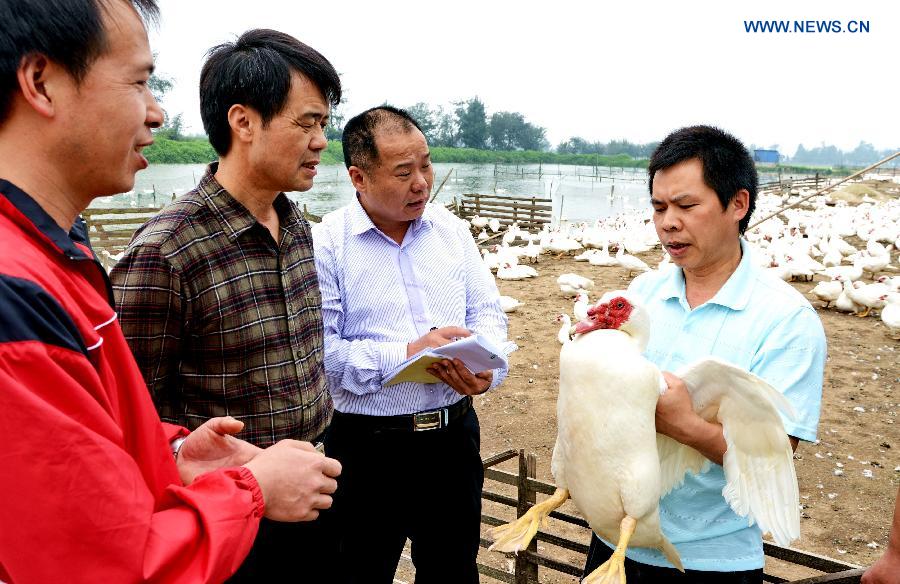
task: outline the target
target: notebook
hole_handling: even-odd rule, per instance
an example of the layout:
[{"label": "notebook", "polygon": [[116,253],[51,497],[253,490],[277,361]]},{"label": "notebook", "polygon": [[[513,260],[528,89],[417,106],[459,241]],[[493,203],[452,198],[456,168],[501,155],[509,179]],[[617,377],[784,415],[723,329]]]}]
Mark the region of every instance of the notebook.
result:
[{"label": "notebook", "polygon": [[436,348],[427,348],[414,355],[396,367],[387,374],[383,383],[385,387],[404,382],[433,383],[441,383],[441,381],[426,371],[430,365],[443,359],[459,358],[471,372],[475,373],[507,366],[507,356],[518,347],[513,343],[504,343],[502,348],[483,336],[475,334]]}]

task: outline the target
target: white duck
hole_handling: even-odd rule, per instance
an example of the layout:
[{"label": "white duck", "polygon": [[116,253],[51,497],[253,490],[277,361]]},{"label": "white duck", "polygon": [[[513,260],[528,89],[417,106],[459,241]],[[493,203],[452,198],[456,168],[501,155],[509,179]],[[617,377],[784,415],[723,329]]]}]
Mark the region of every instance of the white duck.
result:
[{"label": "white duck", "polygon": [[835,248],[831,248],[829,247],[827,252],[826,252],[822,262],[824,266],[829,267],[833,267],[841,265],[843,258],[842,254]]},{"label": "white duck", "polygon": [[556,319],[557,322],[561,324],[557,337],[559,343],[564,345],[571,340],[571,330],[572,328],[571,319],[568,314],[559,314]]},{"label": "white duck", "polygon": [[618,266],[618,260],[609,254],[606,242],[604,242],[603,248],[599,251],[595,252],[589,260],[590,265],[606,267]]},{"label": "white duck", "polygon": [[615,256],[616,259],[620,266],[628,270],[630,276],[632,276],[634,272],[646,272],[652,269],[644,262],[635,256],[624,253],[624,245],[620,245]]},{"label": "white duck", "polygon": [[539,256],[543,249],[533,241],[535,240],[529,240],[528,244],[526,245],[522,255],[523,258],[531,263],[535,263],[539,261]]},{"label": "white duck", "polygon": [[884,307],[886,298],[890,290],[885,284],[875,283],[866,285],[856,282],[851,285],[849,282],[844,282],[844,290],[850,299],[858,305],[864,307],[863,311],[856,314],[856,316],[863,317],[867,316],[872,309],[879,309]]},{"label": "white duck", "polygon": [[488,223],[488,219],[477,215],[474,215],[471,219],[470,223],[474,228],[478,229],[482,229],[486,227]]},{"label": "white duck", "polygon": [[497,233],[499,231],[500,227],[500,223],[498,219],[496,218],[492,218],[488,221],[487,225],[491,230],[493,233]]},{"label": "white duck", "polygon": [[594,286],[594,281],[585,277],[572,273],[561,274],[557,279],[557,283],[564,295],[571,296],[576,296],[580,291],[591,290]]},{"label": "white duck", "polygon": [[833,278],[840,276],[846,281],[852,281],[859,280],[863,274],[863,269],[860,263],[857,261],[851,266],[838,266],[826,268],[820,272],[829,277]]},{"label": "white duck", "polygon": [[502,310],[506,313],[511,313],[516,311],[523,303],[512,297],[508,296],[500,296],[499,299]]},{"label": "white duck", "polygon": [[877,277],[876,281],[885,284],[893,292],[900,292],[900,276],[891,277],[884,275]]},{"label": "white duck", "polygon": [[874,279],[876,274],[889,266],[890,262],[890,254],[886,252],[882,255],[861,255],[857,261],[860,265],[865,273],[868,273]]},{"label": "white duck", "polygon": [[[661,531],[658,506],[660,497],[682,482],[686,471],[703,472],[709,462],[698,452],[654,431],[656,402],[667,386],[659,369],[641,355],[650,336],[650,321],[646,311],[623,291],[607,293],[589,313],[589,320],[577,323],[573,340],[563,345],[560,356],[560,387],[557,407],[558,433],[551,468],[558,487],[554,495],[533,507],[515,522],[492,529],[493,549],[508,552],[525,549],[544,517],[571,497],[596,534],[619,545],[610,560],[586,577],[585,582],[624,581],[624,552],[628,545],[659,548],[673,565],[682,569],[678,552]],[[707,358],[677,373],[688,387],[695,410],[706,419],[722,423],[727,446],[723,462],[727,482],[722,494],[736,513],[757,522],[763,532],[771,532],[776,542],[783,546],[800,536],[799,496],[792,449],[777,410],[790,413],[790,405],[780,393],[755,376],[722,361]]]},{"label": "white duck", "polygon": [[833,302],[837,300],[843,289],[843,284],[840,278],[830,281],[821,281],[811,291],[818,299],[823,301],[826,308]]},{"label": "white duck", "polygon": [[587,292],[582,291],[577,294],[573,309],[573,312],[577,321],[586,320],[590,306],[589,303],[589,297]]},{"label": "white duck", "polygon": [[504,262],[497,269],[496,278],[504,280],[523,280],[529,278],[535,277],[538,275],[537,271],[529,266],[523,265],[514,265],[508,262]]},{"label": "white duck", "polygon": [[841,312],[852,313],[857,313],[863,310],[862,306],[855,303],[850,297],[847,292],[848,286],[852,287],[852,283],[848,281],[844,281],[843,285],[843,289],[834,304],[835,309]]},{"label": "white duck", "polygon": [[892,338],[900,340],[900,293],[892,292],[887,295],[887,300],[884,308],[882,309],[881,316],[882,321],[888,329],[888,333]]},{"label": "white duck", "polygon": [[490,251],[490,250],[486,248],[482,250],[483,260],[488,269],[494,272],[498,269],[500,264],[500,260],[498,254]]}]

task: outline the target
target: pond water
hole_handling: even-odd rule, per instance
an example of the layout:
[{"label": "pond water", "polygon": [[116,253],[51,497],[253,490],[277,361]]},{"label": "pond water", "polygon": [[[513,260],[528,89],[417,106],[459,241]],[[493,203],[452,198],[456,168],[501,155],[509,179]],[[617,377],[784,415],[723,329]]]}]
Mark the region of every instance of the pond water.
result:
[{"label": "pond water", "polygon": [[[465,194],[494,194],[527,198],[552,198],[554,223],[562,218],[568,221],[588,221],[617,214],[628,209],[649,208],[645,169],[589,166],[435,163],[435,190],[447,178],[437,198],[441,202],[448,202]],[[204,173],[205,165],[173,165],[159,164],[138,173],[134,190],[128,193],[94,200],[92,207],[160,206],[172,199],[173,194],[179,195],[192,188]],[[289,193],[290,198],[307,207],[308,212],[321,215],[351,202],[355,193],[343,165],[320,166],[313,189],[304,193]],[[760,181],[774,180],[772,176],[760,174]]]}]

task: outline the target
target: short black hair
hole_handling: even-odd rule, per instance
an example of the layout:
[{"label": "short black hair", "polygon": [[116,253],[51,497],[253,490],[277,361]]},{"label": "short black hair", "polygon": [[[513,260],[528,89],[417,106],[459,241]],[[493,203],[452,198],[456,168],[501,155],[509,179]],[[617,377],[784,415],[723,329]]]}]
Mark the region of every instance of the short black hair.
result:
[{"label": "short black hair", "polygon": [[375,131],[386,126],[405,132],[411,131],[415,128],[421,132],[421,128],[415,119],[405,110],[388,105],[381,105],[366,110],[349,120],[344,127],[342,137],[342,143],[345,165],[349,169],[352,165],[367,170],[378,163],[379,156],[375,140]]},{"label": "short black hair", "polygon": [[264,126],[283,109],[290,93],[293,73],[299,73],[317,87],[331,106],[336,107],[340,102],[342,91],[339,75],[329,61],[317,51],[288,34],[268,29],[252,29],[244,33],[233,42],[218,45],[209,50],[201,72],[200,89],[201,119],[211,144],[220,156],[227,154],[231,145],[231,130],[227,117],[229,109],[236,103],[251,107],[260,114]]},{"label": "short black hair", "polygon": [[746,229],[755,208],[758,186],[758,176],[755,164],[749,152],[739,140],[732,135],[716,127],[704,125],[698,125],[679,129],[671,133],[660,143],[651,156],[648,168],[649,178],[648,185],[651,196],[653,191],[653,182],[656,172],[673,166],[683,161],[696,158],[702,163],[704,183],[715,191],[724,211],[740,189],[745,189],[750,193],[748,211],[739,224],[739,231],[742,235]]},{"label": "short black hair", "polygon": [[17,71],[24,56],[40,53],[61,66],[79,83],[83,80],[95,60],[104,54],[109,46],[101,12],[110,1],[123,1],[135,8],[145,21],[157,21],[159,10],[155,0],[1,0],[0,5],[0,84],[0,124],[9,114],[13,97],[19,89]]}]

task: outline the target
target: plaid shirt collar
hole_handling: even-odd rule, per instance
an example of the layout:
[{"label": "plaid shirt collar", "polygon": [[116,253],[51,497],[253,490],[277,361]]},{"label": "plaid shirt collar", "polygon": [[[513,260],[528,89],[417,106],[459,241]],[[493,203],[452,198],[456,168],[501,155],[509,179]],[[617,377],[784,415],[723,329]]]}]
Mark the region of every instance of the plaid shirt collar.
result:
[{"label": "plaid shirt collar", "polygon": [[[233,242],[259,222],[244,205],[238,201],[214,178],[218,168],[218,161],[209,164],[204,175],[198,185],[196,190],[205,203],[225,227],[227,238]],[[280,228],[297,237],[301,235],[302,229],[301,223],[303,219],[284,193],[280,191],[274,200],[273,205],[279,218]]]}]

